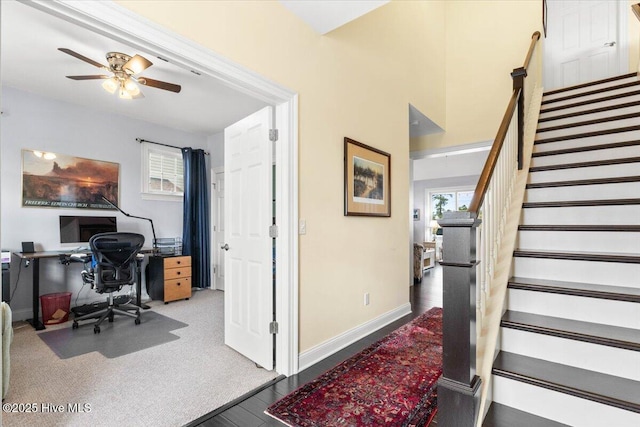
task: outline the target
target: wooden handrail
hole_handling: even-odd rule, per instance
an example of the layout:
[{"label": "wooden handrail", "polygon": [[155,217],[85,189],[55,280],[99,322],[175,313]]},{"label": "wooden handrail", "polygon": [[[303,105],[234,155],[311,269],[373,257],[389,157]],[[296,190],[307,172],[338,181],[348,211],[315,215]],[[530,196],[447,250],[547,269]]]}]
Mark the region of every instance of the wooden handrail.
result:
[{"label": "wooden handrail", "polygon": [[483,201],[500,154],[512,118],[523,89],[515,89],[512,94],[511,98],[491,149],[489,153],[481,174],[468,210],[477,214]]},{"label": "wooden handrail", "polygon": [[524,63],[523,68],[526,69],[528,68],[531,58],[532,58],[536,43],[540,38],[541,34],[538,30],[532,34],[532,40],[526,57]]},{"label": "wooden handrail", "polygon": [[[487,159],[482,171],[471,202],[469,207],[469,211],[477,214],[482,204],[501,151],[510,123],[519,101],[522,96],[522,87],[518,87],[513,90],[511,98]],[[526,69],[529,65],[531,59],[536,45],[541,35],[539,31],[532,33],[532,39],[530,45],[522,70],[524,70],[524,76],[526,76]]]}]

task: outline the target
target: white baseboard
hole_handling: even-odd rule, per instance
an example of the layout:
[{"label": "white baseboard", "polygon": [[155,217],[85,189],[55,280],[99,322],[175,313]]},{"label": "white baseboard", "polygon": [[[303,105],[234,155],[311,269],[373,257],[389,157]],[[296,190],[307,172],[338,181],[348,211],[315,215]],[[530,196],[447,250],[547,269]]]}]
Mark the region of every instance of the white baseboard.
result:
[{"label": "white baseboard", "polygon": [[410,303],[406,303],[367,322],[334,337],[310,349],[299,354],[299,371],[306,369],[314,364],[379,329],[404,316],[411,313],[411,307]]}]

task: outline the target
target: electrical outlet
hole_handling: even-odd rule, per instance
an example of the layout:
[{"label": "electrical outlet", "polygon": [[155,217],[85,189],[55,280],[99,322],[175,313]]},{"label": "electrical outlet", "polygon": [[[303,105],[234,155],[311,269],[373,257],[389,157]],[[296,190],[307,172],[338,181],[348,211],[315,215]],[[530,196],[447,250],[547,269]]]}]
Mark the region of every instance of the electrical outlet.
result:
[{"label": "electrical outlet", "polygon": [[367,306],[370,304],[370,297],[369,293],[365,293],[364,296],[364,305]]}]

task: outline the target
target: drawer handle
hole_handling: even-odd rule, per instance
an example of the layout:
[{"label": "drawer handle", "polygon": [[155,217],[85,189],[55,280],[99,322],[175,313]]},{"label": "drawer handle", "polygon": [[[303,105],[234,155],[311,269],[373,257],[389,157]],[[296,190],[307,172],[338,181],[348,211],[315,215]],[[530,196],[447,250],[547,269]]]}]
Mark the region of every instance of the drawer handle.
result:
[{"label": "drawer handle", "polygon": [[177,272],[177,275],[180,275],[181,273],[182,272]]},{"label": "drawer handle", "polygon": [[177,282],[177,286],[180,286],[182,284],[179,282]]},{"label": "drawer handle", "polygon": [[182,261],[179,261],[175,262],[179,265],[181,262]]}]

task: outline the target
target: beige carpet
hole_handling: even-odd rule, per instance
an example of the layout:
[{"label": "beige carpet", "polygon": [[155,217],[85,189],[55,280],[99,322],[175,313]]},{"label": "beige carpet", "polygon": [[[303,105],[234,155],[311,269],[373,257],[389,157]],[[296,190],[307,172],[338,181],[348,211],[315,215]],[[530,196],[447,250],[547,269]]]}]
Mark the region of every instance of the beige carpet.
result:
[{"label": "beige carpet", "polygon": [[[62,360],[39,338],[31,327],[24,322],[16,323],[14,330],[15,334],[11,349],[11,379],[9,391],[4,403],[35,403],[39,413],[3,413],[2,426],[147,426],[170,427],[183,425],[205,414],[276,377],[276,372],[257,368],[254,363],[223,344],[223,292],[201,289],[189,301],[180,301],[165,305],[161,302],[152,301],[152,310],[190,326],[172,331],[180,339],[115,358],[106,358],[98,351]],[[62,406],[64,412],[41,413],[43,403]],[[69,413],[68,404],[77,404],[81,407],[86,404],[90,411],[82,413]],[[46,329],[71,328],[71,322]],[[121,317],[114,321],[131,322],[131,327],[135,329],[132,319]]]}]

